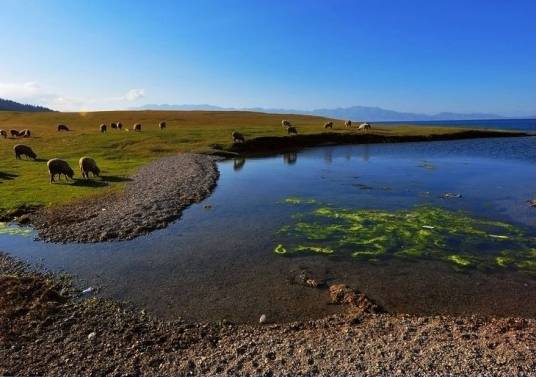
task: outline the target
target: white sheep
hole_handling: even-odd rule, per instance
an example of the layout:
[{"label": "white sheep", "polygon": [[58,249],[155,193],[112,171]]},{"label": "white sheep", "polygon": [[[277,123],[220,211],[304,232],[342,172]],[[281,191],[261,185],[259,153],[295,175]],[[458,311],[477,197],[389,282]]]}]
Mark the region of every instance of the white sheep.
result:
[{"label": "white sheep", "polygon": [[358,130],[365,131],[366,131],[371,128],[371,125],[367,122],[366,122],[359,125]]}]

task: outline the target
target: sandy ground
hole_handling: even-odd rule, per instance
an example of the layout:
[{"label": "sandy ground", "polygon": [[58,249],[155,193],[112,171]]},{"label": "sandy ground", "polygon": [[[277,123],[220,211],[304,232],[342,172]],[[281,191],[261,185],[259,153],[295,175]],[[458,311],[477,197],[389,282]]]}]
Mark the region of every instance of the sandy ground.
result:
[{"label": "sandy ground", "polygon": [[183,375],[277,375],[434,376],[438,375],[475,376],[536,376],[536,320],[515,318],[448,317],[443,316],[423,317],[385,313],[365,297],[342,285],[331,286],[328,292],[334,305],[345,305],[345,313],[318,320],[280,324],[251,325],[238,325],[226,322],[212,323],[191,323],[184,321],[163,321],[147,316],[144,311],[125,303],[119,303],[82,294],[72,286],[69,277],[36,271],[6,255],[0,255],[0,375],[110,375],[115,376],[154,375],[170,376]]},{"label": "sandy ground", "polygon": [[31,221],[41,239],[54,242],[93,242],[117,240],[128,240],[166,226],[180,216],[183,209],[189,205],[200,201],[210,194],[218,178],[218,172],[214,157],[204,155],[184,153],[173,157],[162,158],[139,169],[137,173],[131,177],[123,192],[80,201],[67,205],[39,210],[31,216]]}]

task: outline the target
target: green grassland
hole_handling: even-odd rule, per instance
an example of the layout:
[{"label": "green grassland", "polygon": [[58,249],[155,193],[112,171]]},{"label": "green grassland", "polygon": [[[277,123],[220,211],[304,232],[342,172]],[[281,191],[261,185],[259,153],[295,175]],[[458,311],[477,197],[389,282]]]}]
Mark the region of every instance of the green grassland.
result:
[{"label": "green grassland", "polygon": [[[248,112],[168,111],[114,111],[110,112],[67,113],[56,112],[40,113],[0,112],[0,129],[30,129],[33,137],[25,139],[0,138],[0,213],[25,205],[47,205],[58,204],[119,189],[125,184],[126,178],[138,168],[154,159],[186,151],[205,152],[214,144],[220,144],[225,148],[231,147],[231,132],[238,129],[247,139],[263,136],[286,136],[286,131],[281,126],[281,119],[287,119],[298,128],[301,135],[324,132],[323,125],[328,119],[319,117]],[[49,158],[61,158],[67,160],[76,173],[74,178],[81,178],[78,169],[78,159],[83,156],[90,156],[96,159],[105,180],[89,182],[79,179],[73,183],[50,184],[46,163]],[[457,133],[460,129],[414,126],[392,127],[373,127],[370,133],[388,136],[421,135],[436,135]],[[16,160],[12,148],[19,143],[29,145],[37,153],[38,161]],[[123,124],[123,131],[109,129],[105,134],[100,133],[98,125],[118,121]],[[358,133],[357,129],[345,130],[343,121],[334,120],[333,132]],[[56,126],[60,123],[68,125],[71,132],[57,132]],[[132,125],[138,122],[143,125],[142,132],[132,132]],[[167,121],[167,129],[162,131],[157,127],[160,121]]]}]

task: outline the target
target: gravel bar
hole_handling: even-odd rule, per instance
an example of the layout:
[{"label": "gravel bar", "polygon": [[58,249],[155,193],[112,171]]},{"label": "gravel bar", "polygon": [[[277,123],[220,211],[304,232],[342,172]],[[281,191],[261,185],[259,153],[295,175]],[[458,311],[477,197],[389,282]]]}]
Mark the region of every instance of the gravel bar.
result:
[{"label": "gravel bar", "polygon": [[199,202],[209,195],[216,184],[219,175],[214,157],[197,154],[181,154],[176,156],[159,159],[139,169],[137,173],[131,177],[123,192],[87,199],[66,205],[43,209],[32,215],[31,222],[38,232],[39,239],[54,242],[81,242],[85,243],[132,239],[156,229],[163,228],[181,216],[182,210],[191,204]]}]

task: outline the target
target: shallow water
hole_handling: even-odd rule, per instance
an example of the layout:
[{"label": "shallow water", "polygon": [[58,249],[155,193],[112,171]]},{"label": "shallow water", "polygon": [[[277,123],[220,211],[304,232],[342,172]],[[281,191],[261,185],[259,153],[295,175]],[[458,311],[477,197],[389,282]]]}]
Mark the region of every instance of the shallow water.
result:
[{"label": "shallow water", "polygon": [[[328,304],[326,291],[302,286],[294,282],[303,269],[319,280],[344,282],[361,290],[389,311],[428,314],[433,313],[536,316],[536,272],[515,267],[461,266],[444,259],[424,258],[399,258],[388,254],[379,259],[369,260],[342,254],[326,255],[310,252],[280,255],[273,251],[278,244],[292,242],[289,235],[280,234],[281,228],[295,223],[297,215],[309,212],[320,205],[343,210],[411,211],[421,204],[451,210],[463,210],[468,216],[505,222],[521,230],[531,243],[536,233],[536,209],[529,207],[526,201],[536,197],[536,138],[503,138],[421,143],[321,147],[283,155],[218,163],[221,174],[216,191],[205,201],[186,210],[180,220],[168,227],[132,241],[87,245],[74,244],[60,245],[33,241],[32,237],[0,231],[0,249],[55,270],[64,270],[77,276],[82,287],[99,286],[102,295],[131,301],[162,317],[213,320],[225,318],[236,321],[255,322],[263,312],[270,320],[281,321],[318,317],[337,311],[337,307]],[[485,256],[489,249],[470,250]],[[306,203],[296,202],[288,198],[306,198]],[[444,197],[444,193],[459,194],[449,198]]]}]

